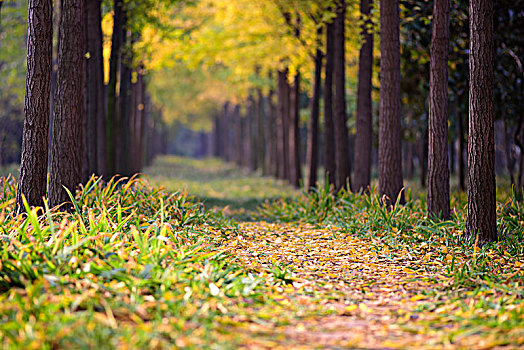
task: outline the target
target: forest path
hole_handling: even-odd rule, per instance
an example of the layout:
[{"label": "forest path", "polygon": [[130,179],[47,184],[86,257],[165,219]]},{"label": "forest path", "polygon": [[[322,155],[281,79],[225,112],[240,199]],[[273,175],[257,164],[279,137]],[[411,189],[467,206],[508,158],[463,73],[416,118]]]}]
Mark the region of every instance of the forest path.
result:
[{"label": "forest path", "polygon": [[267,199],[298,196],[298,192],[275,180],[243,173],[232,165],[215,160],[192,160],[175,157],[163,157],[153,166],[154,173],[147,173],[154,185],[162,185],[173,191],[183,188],[204,202],[207,209],[219,211],[232,218],[232,228],[217,228],[216,243],[250,271],[265,281],[268,292],[266,306],[256,309],[247,308],[240,313],[224,316],[221,320],[225,334],[230,334],[233,343],[249,349],[272,349],[276,348],[297,349],[322,348],[381,349],[494,348],[501,343],[499,333],[486,331],[485,327],[461,328],[461,315],[475,299],[468,291],[461,300],[446,293],[446,286],[453,283],[446,271],[447,248],[438,256],[393,247],[389,249],[379,236],[357,237],[335,226],[315,225],[296,222],[281,223],[255,209]]}]

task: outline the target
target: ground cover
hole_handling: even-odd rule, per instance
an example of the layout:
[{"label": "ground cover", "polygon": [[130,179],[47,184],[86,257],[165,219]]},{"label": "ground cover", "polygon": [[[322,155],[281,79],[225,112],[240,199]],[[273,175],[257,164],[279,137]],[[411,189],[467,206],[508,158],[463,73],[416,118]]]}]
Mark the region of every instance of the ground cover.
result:
[{"label": "ground cover", "polygon": [[463,197],[453,201],[455,213],[451,221],[441,222],[428,219],[424,213],[424,197],[406,192],[407,204],[388,211],[381,206],[377,195],[363,197],[345,193],[335,196],[324,188],[310,194],[299,193],[274,180],[246,174],[231,165],[209,160],[198,161],[164,156],[146,171],[148,178],[106,183],[93,178],[75,197],[75,212],[67,214],[56,210],[31,211],[26,219],[13,214],[15,180],[3,179],[0,183],[0,333],[2,348],[265,348],[512,348],[524,347],[524,257],[523,236],[524,214],[521,206],[509,199],[499,204],[499,230],[505,238],[501,243],[486,245],[464,241],[465,218]]}]

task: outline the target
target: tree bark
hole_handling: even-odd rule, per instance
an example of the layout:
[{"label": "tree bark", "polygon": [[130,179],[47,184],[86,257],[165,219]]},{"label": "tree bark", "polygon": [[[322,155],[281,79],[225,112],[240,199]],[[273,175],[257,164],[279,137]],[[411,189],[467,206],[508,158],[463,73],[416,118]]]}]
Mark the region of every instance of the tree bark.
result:
[{"label": "tree bark", "polygon": [[251,169],[252,163],[252,131],[251,127],[253,115],[254,105],[254,99],[251,94],[248,98],[248,106],[246,114],[244,120],[244,143],[243,147],[244,159],[244,164],[247,168]]},{"label": "tree bark", "polygon": [[289,118],[289,86],[287,80],[287,68],[286,70],[278,72],[278,117],[277,124],[279,165],[278,170],[280,179],[289,179],[289,152],[288,126]]},{"label": "tree bark", "polygon": [[100,71],[100,62],[102,58],[99,56],[100,52],[100,45],[102,44],[101,31],[101,16],[100,12],[101,0],[86,0],[86,17],[87,49],[88,54],[87,65],[87,73],[86,77],[87,87],[86,99],[87,109],[86,113],[87,125],[87,133],[86,137],[87,143],[88,174],[99,174],[98,165],[99,165],[98,158],[99,153],[98,150],[99,145],[98,124],[100,120],[99,114],[103,112],[100,109],[101,105],[99,100],[101,96],[100,91],[104,84],[99,80],[104,78]]},{"label": "tree bark", "polygon": [[[131,67],[133,58],[131,36],[125,26],[122,26],[122,45],[123,43],[120,73],[120,89],[119,100],[120,108],[118,133],[119,135],[119,141],[117,146],[119,149],[119,156],[120,162],[118,172],[124,176],[131,176],[130,165],[131,151],[130,124],[132,109],[132,71]],[[124,11],[124,23],[127,23],[127,15]]]},{"label": "tree bark", "polygon": [[[401,147],[400,97],[400,53],[399,30],[399,13],[398,0],[380,0],[380,21],[381,25],[380,34],[381,59],[380,64],[380,105],[379,128],[379,150],[378,161],[379,193],[386,196],[386,205],[394,204],[401,193],[403,185]],[[399,200],[403,202],[403,194]]]},{"label": "tree bark", "polygon": [[268,171],[268,174],[278,178],[278,164],[277,149],[276,126],[276,122],[277,118],[276,107],[273,100],[274,98],[274,89],[271,87],[268,94],[268,117],[266,120],[266,134],[267,138],[266,143],[266,161],[266,167]]},{"label": "tree bark", "polygon": [[371,7],[371,0],[361,0],[361,18],[368,18],[362,25],[362,34],[363,43],[360,49],[359,56],[359,65],[357,95],[356,129],[355,148],[354,185],[355,192],[365,191],[369,191],[371,166],[372,132],[372,98],[371,100],[372,84],[373,48],[373,34],[371,30],[367,28],[372,22],[369,18]]},{"label": "tree bark", "polygon": [[336,185],[337,189],[341,189],[348,185],[347,189],[351,191],[351,182],[350,178],[351,172],[347,122],[346,103],[345,78],[345,22],[346,4],[345,0],[338,0],[337,5],[337,15],[334,21],[334,84],[335,88],[334,99],[334,114],[335,136]]},{"label": "tree bark", "polygon": [[257,88],[257,105],[258,103],[257,112],[257,116],[256,127],[257,133],[256,146],[257,168],[261,169],[264,175],[268,174],[267,173],[265,165],[265,142],[266,142],[264,133],[265,129],[264,124],[265,115],[264,106],[264,97],[261,88]]},{"label": "tree bark", "polygon": [[95,39],[93,55],[96,62],[96,78],[98,86],[97,89],[97,132],[97,174],[102,175],[107,175],[107,158],[106,135],[106,93],[104,79],[103,41],[103,36],[101,23],[102,19],[101,8],[101,0],[97,0],[97,6],[93,9],[94,13],[94,22],[96,23],[95,34]]},{"label": "tree bark", "polygon": [[300,116],[299,112],[300,86],[300,74],[298,71],[295,76],[293,85],[291,89],[289,103],[290,107],[289,136],[289,180],[292,185],[296,187],[300,187],[301,175],[300,146],[300,132],[299,128]]},{"label": "tree bark", "polygon": [[23,194],[30,206],[43,206],[43,198],[46,193],[46,185],[48,158],[50,96],[51,90],[52,55],[52,0],[29,0],[28,17],[27,64],[26,87],[24,110],[24,121],[22,143],[22,149],[19,184],[17,189],[16,204],[16,212],[26,211],[22,199]]},{"label": "tree bark", "polygon": [[465,174],[464,151],[464,125],[462,113],[461,111],[458,111],[458,146],[457,155],[458,171],[458,175],[459,191],[465,191],[466,188],[465,183]]},{"label": "tree bark", "polygon": [[310,104],[311,114],[308,126],[307,160],[307,166],[309,171],[308,184],[309,189],[315,188],[317,181],[319,146],[319,121],[320,107],[321,79],[323,54],[320,47],[322,32],[322,26],[317,31],[317,48],[315,56],[315,68],[312,98]]},{"label": "tree bark", "polygon": [[[74,194],[77,186],[81,181],[82,140],[81,127],[84,110],[85,60],[86,45],[85,40],[85,16],[83,0],[71,0],[63,3],[60,27],[60,44],[58,60],[57,90],[55,100],[53,136],[49,188],[49,201],[51,206],[56,206],[71,201],[64,187],[68,189]],[[72,206],[66,206],[64,210],[73,210]]]},{"label": "tree bark", "polygon": [[430,69],[429,123],[428,136],[429,140],[428,161],[428,196],[427,200],[428,212],[434,216],[447,220],[450,216],[449,170],[448,155],[448,61],[449,39],[449,0],[434,0],[431,48]]},{"label": "tree bark", "polygon": [[466,224],[467,236],[471,238],[478,237],[479,241],[494,241],[498,240],[496,225],[496,195],[494,161],[494,134],[493,101],[493,2],[489,0],[470,0],[470,51],[469,66],[470,70],[469,89],[469,124],[468,161],[467,220]]},{"label": "tree bark", "polygon": [[333,115],[333,82],[334,60],[334,23],[328,23],[326,29],[326,60],[325,65],[324,100],[324,132],[325,154],[325,171],[329,184],[336,185],[336,179],[335,146],[335,135]]},{"label": "tree bark", "polygon": [[235,145],[235,161],[238,166],[242,166],[243,151],[242,153],[243,127],[243,123],[240,111],[240,106],[236,105],[234,109],[235,131],[235,135],[234,139]]},{"label": "tree bark", "polygon": [[118,94],[117,87],[117,80],[120,63],[122,40],[122,29],[125,25],[125,18],[123,8],[124,5],[123,0],[114,0],[114,20],[112,37],[111,42],[112,42],[110,58],[110,62],[109,79],[107,95],[107,109],[106,132],[107,160],[107,164],[108,176],[114,176],[117,167],[116,160],[116,128],[118,119],[117,112],[117,98]]}]

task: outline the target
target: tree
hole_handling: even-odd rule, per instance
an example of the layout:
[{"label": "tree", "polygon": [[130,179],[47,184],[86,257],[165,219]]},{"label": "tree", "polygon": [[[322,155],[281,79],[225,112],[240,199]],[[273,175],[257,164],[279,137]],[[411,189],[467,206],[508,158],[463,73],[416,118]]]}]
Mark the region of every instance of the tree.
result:
[{"label": "tree", "polygon": [[346,67],[345,62],[345,24],[346,4],[345,0],[337,0],[336,15],[334,22],[334,84],[335,88],[334,99],[334,117],[336,176],[336,186],[338,190],[348,185],[351,190],[350,175],[351,170],[350,166],[348,136],[346,106],[345,71]]},{"label": "tree", "polygon": [[[57,89],[55,99],[52,151],[49,186],[49,201],[52,206],[60,205],[69,201],[69,197],[64,187],[73,192],[82,180],[82,135],[81,125],[84,114],[85,60],[86,47],[85,38],[85,16],[83,0],[72,0],[64,1],[61,16],[58,61]],[[72,210],[70,206],[65,210]]]},{"label": "tree", "polygon": [[431,49],[430,68],[429,123],[428,137],[429,141],[428,164],[428,211],[435,216],[439,216],[443,219],[448,219],[450,215],[449,172],[448,157],[448,61],[449,39],[449,0],[435,0],[434,5]]},{"label": "tree", "polygon": [[278,72],[278,106],[277,123],[278,153],[279,160],[278,173],[280,179],[289,179],[289,141],[288,137],[289,117],[289,106],[290,88],[287,79],[288,71],[286,69]]},{"label": "tree", "polygon": [[123,7],[124,5],[123,0],[114,0],[114,20],[111,44],[110,66],[109,73],[109,80],[107,90],[107,108],[106,131],[107,161],[107,169],[109,177],[114,175],[116,170],[116,131],[118,123],[117,96],[118,96],[117,85],[117,75],[120,63],[123,27],[125,27],[125,16]]},{"label": "tree", "polygon": [[17,188],[16,211],[25,211],[22,199],[23,194],[30,206],[43,206],[43,198],[46,193],[46,185],[48,154],[48,140],[51,82],[52,60],[52,0],[30,0],[28,10],[27,68],[23,134],[22,143],[22,152],[19,183]]},{"label": "tree", "polygon": [[325,70],[324,93],[324,131],[325,153],[325,170],[328,182],[334,185],[336,184],[335,142],[335,136],[333,114],[333,82],[334,60],[334,23],[327,23],[326,30],[326,49]]},{"label": "tree", "polygon": [[393,204],[401,192],[403,185],[402,172],[401,141],[400,102],[400,53],[399,30],[399,13],[398,0],[380,0],[380,48],[381,52],[380,67],[380,98],[379,131],[378,173],[379,179],[379,193],[386,196],[386,204]]},{"label": "tree", "polygon": [[468,164],[467,217],[466,228],[468,237],[473,238],[477,237],[481,241],[494,241],[498,239],[496,224],[496,198],[494,158],[493,81],[493,2],[489,0],[470,0],[470,48],[469,69],[470,75],[469,116]]},{"label": "tree", "polygon": [[371,99],[372,85],[373,49],[373,33],[370,27],[372,23],[370,19],[371,7],[371,0],[361,0],[360,6],[361,18],[366,21],[362,23],[362,38],[363,42],[360,49],[359,56],[358,88],[357,93],[356,130],[355,146],[354,183],[354,191],[366,191],[370,184],[371,160],[372,136],[372,97]]},{"label": "tree", "polygon": [[313,92],[310,103],[311,114],[308,127],[307,158],[307,163],[309,171],[308,186],[311,189],[316,186],[317,178],[318,164],[319,122],[320,106],[321,80],[322,68],[323,54],[321,49],[323,26],[319,26],[317,30],[317,47],[315,55],[315,69],[313,87]]}]

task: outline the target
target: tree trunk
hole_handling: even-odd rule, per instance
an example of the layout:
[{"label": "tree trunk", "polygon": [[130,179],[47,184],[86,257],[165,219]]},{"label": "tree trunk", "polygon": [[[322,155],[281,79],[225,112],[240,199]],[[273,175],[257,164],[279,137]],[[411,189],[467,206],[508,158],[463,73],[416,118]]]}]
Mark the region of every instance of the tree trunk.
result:
[{"label": "tree trunk", "polygon": [[101,40],[99,28],[101,27],[100,7],[101,5],[101,0],[86,0],[86,16],[87,48],[88,56],[87,63],[87,72],[86,79],[87,85],[86,102],[87,108],[86,112],[87,128],[87,133],[86,137],[87,145],[87,149],[88,174],[98,173],[98,148],[99,144],[98,131],[98,122],[100,119],[99,115],[102,111],[99,110],[101,105],[99,99],[101,96],[99,92],[104,83],[99,80],[104,78],[100,73],[100,63],[101,57],[99,57],[100,51]]},{"label": "tree trunk", "polygon": [[106,135],[106,99],[104,79],[103,41],[102,27],[101,24],[102,19],[101,10],[101,0],[97,0],[97,6],[93,9],[94,13],[94,22],[96,23],[95,36],[95,42],[94,46],[93,57],[96,62],[96,78],[98,86],[97,89],[97,132],[97,157],[97,173],[100,175],[107,175],[107,158]]},{"label": "tree trunk", "polygon": [[466,188],[465,183],[465,174],[464,151],[464,125],[462,112],[458,110],[458,146],[457,155],[458,171],[458,175],[459,191],[465,191]]},{"label": "tree trunk", "polygon": [[345,0],[338,0],[337,5],[337,15],[334,21],[334,84],[335,88],[334,99],[334,115],[335,137],[336,184],[337,189],[341,189],[348,185],[348,190],[351,189],[350,173],[351,173],[347,122],[346,105],[345,76],[345,22],[346,4]]},{"label": "tree trunk", "polygon": [[[372,101],[371,97],[372,85],[373,49],[373,32],[366,27],[373,22],[369,19],[362,24],[362,35],[363,43],[360,50],[359,57],[358,89],[357,94],[357,102],[356,125],[354,180],[354,188],[356,192],[364,191],[368,192],[370,184],[371,160],[372,138]],[[371,8],[371,0],[361,0],[361,17],[368,18]]]},{"label": "tree trunk", "polygon": [[266,120],[266,134],[267,138],[266,143],[266,167],[268,171],[268,174],[278,178],[278,164],[277,149],[276,126],[277,114],[275,105],[273,101],[274,97],[274,92],[273,88],[270,88],[267,99],[268,99],[268,117]]},{"label": "tree trunk", "polygon": [[434,0],[430,66],[429,126],[428,136],[429,140],[428,161],[428,196],[427,200],[428,212],[434,216],[447,220],[450,216],[449,170],[448,155],[448,61],[449,39],[449,0]]},{"label": "tree trunk", "polygon": [[319,127],[320,101],[322,65],[323,54],[320,47],[322,32],[322,26],[317,31],[317,48],[315,58],[315,70],[313,88],[313,93],[310,104],[311,114],[308,127],[307,159],[307,165],[309,172],[308,185],[309,189],[315,188],[317,181],[319,146]]},{"label": "tree trunk", "polygon": [[[398,0],[380,0],[380,46],[381,50],[380,71],[380,106],[379,129],[379,152],[378,161],[379,193],[386,196],[386,205],[394,204],[401,192],[403,185],[401,147],[400,97],[400,53],[399,30],[399,13]],[[403,194],[399,200],[403,202]]]},{"label": "tree trunk", "polygon": [[299,109],[300,87],[300,74],[298,71],[294,78],[294,82],[290,94],[289,104],[290,106],[289,139],[289,180],[292,185],[296,187],[300,187],[301,175],[300,148],[299,122],[300,120]]},{"label": "tree trunk", "polygon": [[334,185],[336,184],[335,142],[335,135],[333,115],[333,82],[334,60],[334,23],[328,23],[326,29],[326,50],[324,100],[324,132],[325,154],[325,170],[328,183]]},{"label": "tree trunk", "polygon": [[110,64],[109,79],[107,95],[107,109],[106,132],[107,160],[107,168],[109,176],[114,176],[116,169],[116,127],[118,119],[117,112],[117,98],[118,94],[117,87],[117,80],[120,63],[122,37],[122,29],[125,25],[124,6],[123,0],[114,0],[114,20],[112,37],[111,42],[112,42],[110,58]]},{"label": "tree trunk", "polygon": [[264,108],[264,99],[262,91],[259,87],[257,90],[257,105],[258,103],[257,112],[257,117],[256,126],[257,132],[256,147],[257,167],[262,170],[263,174],[267,174],[265,166],[265,142],[266,142],[264,133],[265,129],[264,124],[265,115]]},{"label": "tree trunk", "polygon": [[493,2],[489,0],[470,0],[470,48],[469,69],[470,75],[469,84],[469,126],[468,161],[467,220],[466,224],[467,236],[473,239],[477,236],[480,241],[496,241],[498,237],[496,226],[496,194],[494,164],[494,134],[493,99]]},{"label": "tree trunk", "polygon": [[[132,61],[132,43],[130,40],[131,36],[128,32],[125,25],[122,28],[123,51],[121,60],[120,77],[120,87],[119,102],[120,106],[119,123],[117,134],[119,134],[119,141],[117,146],[119,149],[120,168],[118,172],[124,176],[131,176],[130,165],[130,150],[131,146],[130,131],[130,124],[132,105],[132,83],[131,85],[132,73],[131,67]],[[127,23],[127,14],[124,12],[124,23]]]},{"label": "tree trunk", "polygon": [[27,62],[26,88],[24,110],[24,122],[22,144],[22,151],[19,182],[17,190],[16,207],[17,212],[25,211],[22,199],[23,194],[30,206],[43,206],[43,198],[46,193],[46,187],[48,156],[48,141],[51,83],[52,61],[52,0],[29,0],[28,21]]},{"label": "tree trunk", "polygon": [[278,72],[278,117],[277,121],[278,143],[279,166],[278,169],[280,179],[289,179],[289,152],[288,128],[289,116],[289,86],[287,80],[287,68],[286,70]]},{"label": "tree trunk", "polygon": [[[85,34],[84,0],[72,0],[63,2],[60,29],[60,44],[58,60],[57,90],[55,99],[54,120],[49,188],[49,201],[51,206],[56,206],[71,201],[64,187],[68,189],[74,194],[77,186],[81,181],[82,140],[81,127],[84,110],[85,54],[86,50]],[[73,210],[72,206],[67,206],[64,210]]]},{"label": "tree trunk", "polygon": [[247,168],[251,169],[252,161],[252,131],[251,127],[253,115],[254,105],[254,99],[251,94],[248,98],[248,106],[244,121],[244,143],[243,147],[244,159],[244,164]]},{"label": "tree trunk", "polygon": [[242,165],[243,152],[242,151],[242,146],[243,134],[242,136],[243,127],[242,123],[243,123],[240,111],[240,106],[236,105],[234,110],[235,130],[235,135],[234,139],[235,145],[235,161],[238,166]]}]

